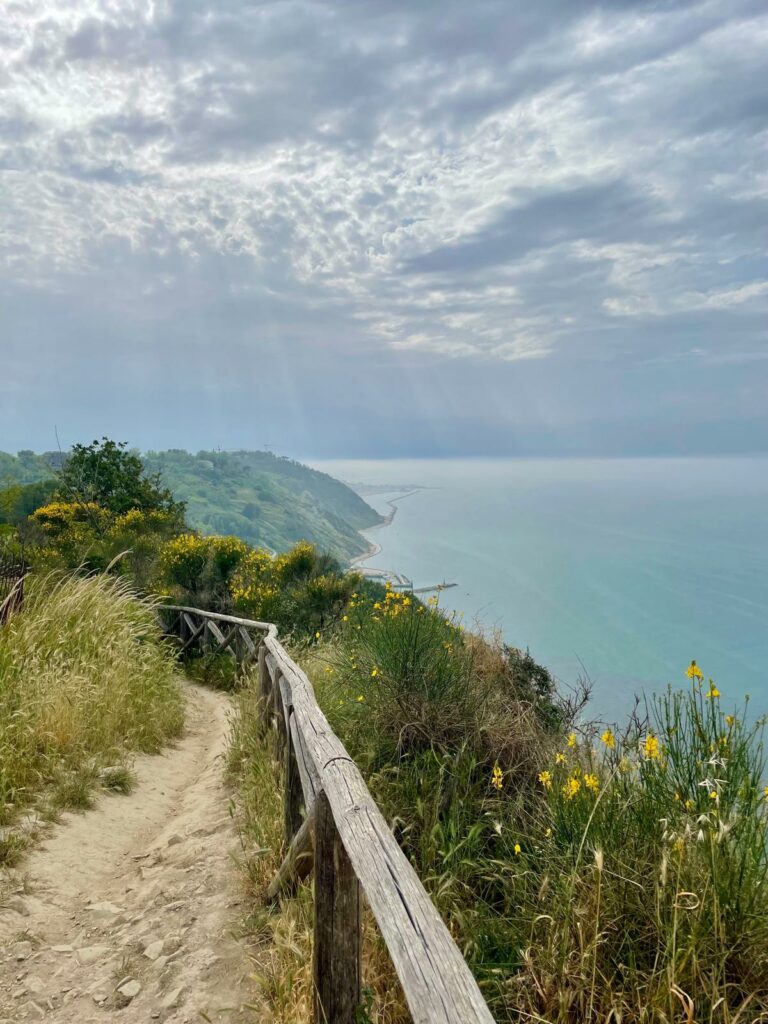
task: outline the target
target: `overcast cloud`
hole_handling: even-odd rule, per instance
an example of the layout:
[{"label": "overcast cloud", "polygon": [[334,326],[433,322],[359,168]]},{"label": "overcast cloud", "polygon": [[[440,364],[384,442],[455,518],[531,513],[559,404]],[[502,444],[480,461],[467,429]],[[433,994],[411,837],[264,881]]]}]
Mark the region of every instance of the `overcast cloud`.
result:
[{"label": "overcast cloud", "polygon": [[56,424],[65,443],[109,432],[143,447],[272,444],[291,454],[768,451],[768,217],[768,13],[764,0],[590,4],[574,0],[438,0],[5,0],[0,28],[0,448],[51,448]]}]

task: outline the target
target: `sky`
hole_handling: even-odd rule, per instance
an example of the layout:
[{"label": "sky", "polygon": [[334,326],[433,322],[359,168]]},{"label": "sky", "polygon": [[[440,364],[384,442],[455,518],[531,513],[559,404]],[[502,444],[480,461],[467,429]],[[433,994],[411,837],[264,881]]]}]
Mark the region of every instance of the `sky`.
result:
[{"label": "sky", "polygon": [[108,434],[142,448],[272,447],[282,455],[329,456],[738,454],[768,451],[768,12],[764,0],[587,3],[579,0],[88,0],[4,0],[0,32],[0,450],[47,449]]}]

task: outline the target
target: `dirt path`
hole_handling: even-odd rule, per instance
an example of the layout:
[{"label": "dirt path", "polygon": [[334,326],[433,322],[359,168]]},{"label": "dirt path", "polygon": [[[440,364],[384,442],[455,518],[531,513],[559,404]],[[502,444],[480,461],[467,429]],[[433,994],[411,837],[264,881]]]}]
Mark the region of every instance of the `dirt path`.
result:
[{"label": "dirt path", "polygon": [[239,848],[222,776],[229,702],[224,696],[189,684],[187,733],[175,747],[156,757],[142,757],[135,765],[137,784],[131,796],[106,795],[85,815],[68,815],[24,861],[17,876],[25,882],[0,911],[0,1021],[45,1020],[57,1024],[176,1022],[226,1021],[238,1024],[254,1017],[241,1007],[248,997],[248,976],[252,969],[245,949],[230,935],[240,914],[237,869],[231,857]]}]

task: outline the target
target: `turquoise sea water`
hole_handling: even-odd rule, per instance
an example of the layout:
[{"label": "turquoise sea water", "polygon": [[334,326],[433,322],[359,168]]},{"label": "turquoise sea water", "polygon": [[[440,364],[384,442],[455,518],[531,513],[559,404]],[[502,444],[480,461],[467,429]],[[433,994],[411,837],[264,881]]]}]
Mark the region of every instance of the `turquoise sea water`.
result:
[{"label": "turquoise sea water", "polygon": [[[446,579],[459,585],[444,592],[440,602],[489,628],[499,626],[508,642],[526,648],[567,684],[585,672],[594,685],[593,713],[619,717],[631,704],[633,693],[685,682],[684,669],[694,657],[730,701],[751,693],[753,713],[768,713],[768,458],[707,459],[558,460],[554,459],[329,461],[313,464],[344,480],[370,484],[417,485],[426,488],[402,500],[392,525],[369,533],[383,550],[366,564],[403,572],[419,587]],[[383,511],[390,493],[365,497]]]}]

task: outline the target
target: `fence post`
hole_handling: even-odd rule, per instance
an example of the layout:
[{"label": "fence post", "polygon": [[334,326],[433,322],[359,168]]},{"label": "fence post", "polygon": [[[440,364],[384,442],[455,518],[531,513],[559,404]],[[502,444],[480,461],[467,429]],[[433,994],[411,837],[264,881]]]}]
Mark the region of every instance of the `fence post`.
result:
[{"label": "fence post", "polygon": [[314,860],[315,908],[313,966],[315,996],[314,1005],[314,1024],[353,1024],[361,995],[361,930],[359,884],[338,833],[326,794],[320,792],[315,803],[315,853]]},{"label": "fence post", "polygon": [[258,652],[258,665],[262,720],[264,729],[268,730],[271,720],[273,699],[272,694],[272,687],[273,685],[266,659],[267,655],[266,645],[262,642],[259,647]]},{"label": "fence post", "polygon": [[302,823],[301,808],[303,795],[300,776],[290,728],[288,728],[284,748],[284,775],[283,802],[286,849],[288,848]]}]

